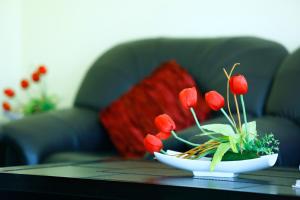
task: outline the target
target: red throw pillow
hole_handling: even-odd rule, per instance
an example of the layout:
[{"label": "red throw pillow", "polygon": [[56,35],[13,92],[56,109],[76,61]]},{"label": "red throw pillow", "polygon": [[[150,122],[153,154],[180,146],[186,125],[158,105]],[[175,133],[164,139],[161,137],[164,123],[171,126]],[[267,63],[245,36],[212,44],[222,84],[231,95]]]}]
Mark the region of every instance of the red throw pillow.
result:
[{"label": "red throw pillow", "polygon": [[[195,123],[191,113],[187,110],[183,109],[178,99],[178,95],[181,90],[188,87],[196,86],[196,84],[192,77],[189,73],[173,60],[161,64],[154,72],[132,88],[100,113],[100,120],[101,122],[107,130],[113,143],[120,153],[122,155],[126,157],[141,157],[145,154],[145,150],[143,142],[145,135],[149,133],[154,134],[158,132],[154,124],[154,119],[157,115],[165,113],[171,116],[175,122],[177,131],[189,127]],[[204,99],[198,89],[198,105],[195,110],[200,121],[202,121],[208,118],[210,110],[206,104]]]}]

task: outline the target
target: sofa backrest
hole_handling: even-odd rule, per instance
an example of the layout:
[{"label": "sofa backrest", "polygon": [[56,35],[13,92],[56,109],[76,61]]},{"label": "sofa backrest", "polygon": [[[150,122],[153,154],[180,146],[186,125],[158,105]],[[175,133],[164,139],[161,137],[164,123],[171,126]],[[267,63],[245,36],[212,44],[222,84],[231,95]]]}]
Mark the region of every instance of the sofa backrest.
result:
[{"label": "sofa backrest", "polygon": [[300,48],[287,57],[280,67],[275,77],[270,94],[267,105],[267,113],[273,115],[288,118],[295,122],[300,123]]},{"label": "sofa backrest", "polygon": [[224,67],[228,70],[235,62],[240,62],[241,66],[236,71],[245,74],[249,83],[249,95],[246,95],[247,108],[249,113],[255,116],[260,116],[264,110],[265,100],[269,92],[273,77],[278,67],[287,54],[286,48],[277,43],[259,38],[247,37],[236,37],[234,38],[185,39],[160,38],[135,41],[121,44],[109,50],[97,60],[87,73],[77,95],[75,102],[75,106],[81,106],[99,110],[107,106],[114,100],[127,91],[138,82],[151,73],[160,63],[170,59],[174,59],[194,76],[195,80],[202,91],[217,90],[224,95],[226,94],[226,80],[222,68]]}]

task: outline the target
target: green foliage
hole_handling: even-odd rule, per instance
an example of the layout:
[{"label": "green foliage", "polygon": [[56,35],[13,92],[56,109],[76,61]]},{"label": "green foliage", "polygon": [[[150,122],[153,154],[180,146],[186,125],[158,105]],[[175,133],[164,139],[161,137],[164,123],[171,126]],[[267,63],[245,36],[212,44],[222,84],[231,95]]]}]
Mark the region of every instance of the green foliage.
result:
[{"label": "green foliage", "polygon": [[258,152],[250,151],[245,151],[241,153],[234,153],[230,151],[229,151],[227,152],[226,152],[222,158],[222,161],[231,161],[242,160],[258,158],[260,156],[256,153]]},{"label": "green foliage", "polygon": [[[248,122],[247,125],[248,126],[246,126],[245,122],[242,126],[242,129],[244,133],[247,133],[247,138],[248,142],[250,139],[250,141],[254,140],[257,136],[256,123],[256,121],[250,121],[252,122]],[[247,129],[245,128],[247,127]]]},{"label": "green foliage", "polygon": [[56,103],[54,98],[52,97],[44,96],[46,97],[38,98],[34,98],[29,101],[26,105],[24,105],[23,111],[24,115],[32,115],[32,114],[44,112],[55,109],[56,107]]},{"label": "green foliage", "polygon": [[235,133],[235,132],[231,126],[226,124],[208,124],[210,125],[206,125],[202,126],[202,128],[211,132],[217,133],[227,136],[236,134]]},{"label": "green foliage", "polygon": [[199,136],[213,136],[215,137],[207,142],[215,141],[219,143],[219,145],[213,149],[204,150],[204,151],[192,159],[198,159],[202,157],[212,155],[213,159],[210,168],[211,171],[213,171],[216,165],[221,161],[229,161],[240,160],[253,159],[263,155],[268,155],[276,153],[279,151],[279,141],[275,139],[274,134],[266,134],[261,138],[257,133],[256,127],[256,123],[257,122],[253,121],[246,124],[248,125],[243,124],[241,132],[234,132],[234,129],[230,125],[222,124],[215,124],[207,125],[203,126],[204,129],[209,131],[208,132],[196,135]]},{"label": "green foliage", "polygon": [[234,135],[232,136],[228,136],[228,137],[230,144],[231,149],[234,153],[238,153],[237,144],[239,140],[239,137],[234,137],[239,135]]},{"label": "green foliage", "polygon": [[216,165],[221,161],[223,156],[230,148],[230,144],[228,143],[221,143],[218,147],[215,153],[214,154],[211,165],[210,166],[210,170],[213,171]]},{"label": "green foliage", "polygon": [[262,137],[261,139],[256,141],[256,151],[261,155],[270,155],[278,152],[279,150],[279,141],[275,139],[274,134],[270,133],[272,134],[267,134]]}]

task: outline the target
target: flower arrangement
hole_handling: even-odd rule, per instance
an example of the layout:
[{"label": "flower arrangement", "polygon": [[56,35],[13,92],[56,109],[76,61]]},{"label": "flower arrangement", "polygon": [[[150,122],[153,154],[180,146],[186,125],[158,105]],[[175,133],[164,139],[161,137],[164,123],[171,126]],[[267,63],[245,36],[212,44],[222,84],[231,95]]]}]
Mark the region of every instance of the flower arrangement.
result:
[{"label": "flower arrangement", "polygon": [[[214,111],[220,111],[228,121],[228,124],[215,124],[201,125],[195,113],[194,108],[197,103],[197,91],[195,87],[183,89],[179,94],[179,100],[184,108],[190,110],[201,133],[196,136],[209,138],[204,144],[193,143],[182,138],[177,135],[175,123],[169,115],[165,114],[160,115],[155,118],[154,122],[159,132],[155,135],[148,133],[144,139],[144,144],[147,151],[151,153],[157,152],[166,153],[163,149],[163,145],[162,140],[165,140],[172,136],[176,139],[193,147],[187,151],[174,156],[181,157],[179,158],[196,160],[205,157],[211,157],[210,171],[214,171],[215,167],[219,162],[223,161],[244,160],[256,158],[265,155],[270,155],[279,152],[279,142],[272,133],[266,133],[261,136],[257,133],[255,121],[248,122],[245,106],[244,96],[248,91],[248,86],[245,76],[238,74],[233,76],[234,69],[240,64],[238,63],[234,64],[229,73],[224,68],[223,70],[227,79],[227,93],[226,97],[227,105],[227,113],[225,110],[225,101],[223,96],[216,91],[210,91],[205,94],[205,100],[208,106]],[[230,92],[233,96],[237,117],[233,117],[230,105]],[[238,96],[242,109],[240,112],[240,106],[238,100]],[[242,114],[244,123],[242,123],[241,112]]]},{"label": "flower arrangement", "polygon": [[[40,65],[31,75],[30,79],[22,79],[20,82],[20,88],[24,94],[17,95],[17,93],[14,89],[10,88],[4,88],[3,92],[6,98],[2,103],[2,107],[4,112],[4,115],[10,119],[16,119],[20,118],[24,116],[31,115],[36,113],[45,112],[56,108],[57,101],[55,97],[47,95],[44,79],[48,71],[47,67],[44,65]],[[38,91],[38,93],[35,92]]]}]

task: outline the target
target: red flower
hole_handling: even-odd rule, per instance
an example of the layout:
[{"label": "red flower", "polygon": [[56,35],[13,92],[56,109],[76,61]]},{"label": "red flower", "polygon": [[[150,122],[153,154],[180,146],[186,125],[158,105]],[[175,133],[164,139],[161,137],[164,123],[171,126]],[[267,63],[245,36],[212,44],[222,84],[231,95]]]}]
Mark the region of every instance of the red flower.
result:
[{"label": "red flower", "polygon": [[156,138],[157,137],[162,140],[164,140],[168,139],[171,135],[171,134],[169,131],[168,133],[162,132],[158,132],[160,133],[156,134]]},{"label": "red flower", "polygon": [[231,76],[229,83],[231,92],[234,94],[240,95],[245,94],[248,92],[248,85],[246,80],[244,76],[242,75],[233,75],[235,76]]},{"label": "red flower", "polygon": [[29,81],[25,79],[21,80],[20,84],[23,89],[27,89],[29,86]]},{"label": "red flower", "polygon": [[162,149],[163,145],[162,141],[157,137],[153,135],[149,134],[147,134],[147,135],[144,139],[144,145],[147,151],[152,154],[155,152],[159,152]]},{"label": "red flower", "polygon": [[15,93],[13,89],[7,88],[9,89],[5,89],[4,92],[4,94],[8,97],[14,97],[15,95]]},{"label": "red flower", "polygon": [[9,103],[7,102],[3,102],[2,105],[4,111],[10,111],[11,109],[11,107]]},{"label": "red flower", "polygon": [[38,72],[40,74],[46,74],[47,73],[47,69],[45,65],[41,65],[40,67],[39,65]]},{"label": "red flower", "polygon": [[182,90],[179,94],[179,99],[182,105],[185,109],[189,109],[191,107],[195,107],[197,103],[197,91],[195,87],[191,87],[193,88],[187,88]]},{"label": "red flower", "polygon": [[224,107],[224,99],[222,95],[215,91],[210,91],[205,94],[205,98],[206,102],[211,109],[215,111],[217,111]]},{"label": "red flower", "polygon": [[155,124],[159,131],[166,133],[168,133],[172,131],[173,130],[175,130],[176,126],[174,122],[170,116],[166,114],[162,114],[158,116],[157,116],[154,121]]},{"label": "red flower", "polygon": [[32,79],[34,82],[38,82],[40,80],[40,76],[38,72],[34,72],[32,75]]}]

